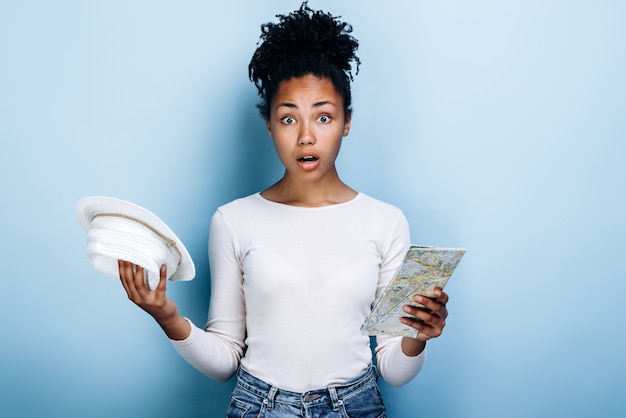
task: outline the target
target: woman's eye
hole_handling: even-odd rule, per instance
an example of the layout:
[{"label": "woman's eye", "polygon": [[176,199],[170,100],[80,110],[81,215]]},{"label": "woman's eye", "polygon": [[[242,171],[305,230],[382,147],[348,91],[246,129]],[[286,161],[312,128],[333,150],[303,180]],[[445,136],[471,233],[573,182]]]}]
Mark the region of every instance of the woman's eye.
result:
[{"label": "woman's eye", "polygon": [[331,117],[327,115],[321,115],[318,119],[320,122],[325,124],[330,122],[331,121]]},{"label": "woman's eye", "polygon": [[290,116],[287,116],[281,119],[282,124],[283,123],[289,125],[295,123],[295,119],[294,118]]}]

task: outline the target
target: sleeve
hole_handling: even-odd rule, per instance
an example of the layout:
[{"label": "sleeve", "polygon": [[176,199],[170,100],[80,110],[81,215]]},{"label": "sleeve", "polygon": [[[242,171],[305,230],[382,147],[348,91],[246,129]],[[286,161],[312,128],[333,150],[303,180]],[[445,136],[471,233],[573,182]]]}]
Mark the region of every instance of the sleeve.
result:
[{"label": "sleeve", "polygon": [[[400,386],[406,384],[416,376],[423,366],[426,355],[426,350],[414,357],[405,355],[401,347],[402,337],[388,337],[378,336],[376,340],[375,353],[378,371],[383,379],[392,386]],[[390,230],[390,234],[381,248],[382,260],[379,276],[379,281],[376,296],[376,301],[379,299],[404,257],[410,245],[410,236],[408,222],[404,214],[400,214],[396,222],[395,227]]]},{"label": "sleeve", "polygon": [[243,279],[239,258],[238,243],[232,230],[227,223],[219,209],[212,217],[209,238],[209,258],[211,274],[211,293],[208,320],[204,330],[192,324],[192,331],[187,339],[180,341],[170,340],[177,352],[190,364],[204,374],[218,381],[226,381],[237,371],[244,350],[245,328],[245,303],[243,293]]}]

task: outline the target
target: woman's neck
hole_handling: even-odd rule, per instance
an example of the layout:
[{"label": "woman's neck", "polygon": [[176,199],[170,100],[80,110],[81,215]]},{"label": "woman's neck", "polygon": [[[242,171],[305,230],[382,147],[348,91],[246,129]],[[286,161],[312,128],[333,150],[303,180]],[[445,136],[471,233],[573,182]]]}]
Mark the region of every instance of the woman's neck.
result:
[{"label": "woman's neck", "polygon": [[309,207],[319,207],[342,203],[352,200],[358,193],[340,180],[338,176],[323,182],[301,182],[294,179],[285,174],[282,179],[262,192],[261,195],[268,200],[283,204],[294,206]]}]

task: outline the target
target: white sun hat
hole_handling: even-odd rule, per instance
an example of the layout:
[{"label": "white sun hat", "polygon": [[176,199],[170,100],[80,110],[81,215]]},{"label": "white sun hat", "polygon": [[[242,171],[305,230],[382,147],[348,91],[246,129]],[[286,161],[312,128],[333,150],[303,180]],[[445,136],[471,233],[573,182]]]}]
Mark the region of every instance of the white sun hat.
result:
[{"label": "white sun hat", "polygon": [[76,215],[80,224],[87,234],[87,256],[94,267],[111,277],[119,279],[118,260],[124,260],[143,267],[146,283],[152,291],[157,287],[160,279],[160,268],[164,263],[167,267],[167,280],[192,280],[195,276],[195,265],[183,243],[165,223],[154,214],[144,208],[130,202],[105,196],[93,196],[80,199],[76,206]]}]

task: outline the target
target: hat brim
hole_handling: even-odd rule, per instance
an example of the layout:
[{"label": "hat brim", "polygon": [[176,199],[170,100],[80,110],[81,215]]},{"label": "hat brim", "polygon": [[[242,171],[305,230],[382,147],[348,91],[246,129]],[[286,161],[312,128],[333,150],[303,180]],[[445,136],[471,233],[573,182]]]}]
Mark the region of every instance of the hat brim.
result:
[{"label": "hat brim", "polygon": [[99,214],[108,213],[112,213],[134,218],[144,223],[176,243],[176,247],[180,253],[181,257],[181,261],[176,271],[171,276],[168,280],[192,280],[195,276],[195,266],[189,253],[183,243],[169,227],[157,216],[145,208],[124,200],[103,196],[92,196],[81,199],[77,202],[76,209],[76,215],[81,226],[85,232],[89,231],[93,219]]}]

